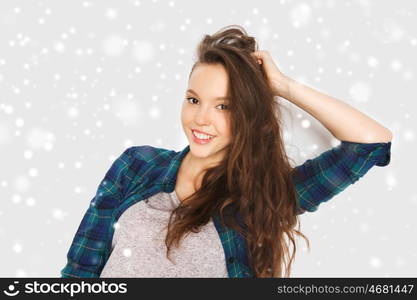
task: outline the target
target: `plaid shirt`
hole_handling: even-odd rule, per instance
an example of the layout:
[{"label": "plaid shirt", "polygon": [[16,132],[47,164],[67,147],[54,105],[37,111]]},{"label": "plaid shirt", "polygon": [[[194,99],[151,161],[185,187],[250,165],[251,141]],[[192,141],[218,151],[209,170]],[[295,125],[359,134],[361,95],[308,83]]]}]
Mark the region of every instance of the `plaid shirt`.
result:
[{"label": "plaid shirt", "polygon": [[[111,246],[115,223],[124,211],[132,205],[160,192],[172,192],[175,187],[177,173],[182,160],[189,150],[189,144],[180,152],[144,145],[129,147],[115,160],[99,185],[96,193],[83,217],[67,254],[67,263],[61,271],[61,278],[69,277],[86,278],[99,277],[104,266],[110,255]],[[373,166],[384,166],[389,164],[391,143],[359,143],[343,141],[339,145],[324,152],[313,159],[309,159],[297,167],[293,176],[296,189],[298,214],[316,211],[320,204],[330,199],[363,176]],[[255,277],[249,266],[245,241],[240,234],[232,229],[222,226],[219,216],[215,214],[213,221],[218,232],[224,250],[228,273],[229,277]]]}]

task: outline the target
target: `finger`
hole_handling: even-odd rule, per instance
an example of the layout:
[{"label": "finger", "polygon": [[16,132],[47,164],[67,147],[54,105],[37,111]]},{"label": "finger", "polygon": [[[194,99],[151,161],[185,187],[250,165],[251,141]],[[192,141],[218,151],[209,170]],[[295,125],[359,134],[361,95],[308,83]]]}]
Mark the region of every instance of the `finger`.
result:
[{"label": "finger", "polygon": [[251,56],[253,56],[256,60],[258,64],[262,64],[262,59],[261,61],[260,56],[257,52],[253,52],[252,54],[251,52]]}]

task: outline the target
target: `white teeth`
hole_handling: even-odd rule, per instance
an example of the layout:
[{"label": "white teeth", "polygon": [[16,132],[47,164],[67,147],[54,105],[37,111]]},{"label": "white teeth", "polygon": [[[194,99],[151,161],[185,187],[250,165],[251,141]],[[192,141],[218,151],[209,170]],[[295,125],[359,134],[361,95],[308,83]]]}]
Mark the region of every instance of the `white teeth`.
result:
[{"label": "white teeth", "polygon": [[194,131],[193,132],[193,133],[197,138],[202,139],[210,139],[214,137],[203,134],[198,133]]}]

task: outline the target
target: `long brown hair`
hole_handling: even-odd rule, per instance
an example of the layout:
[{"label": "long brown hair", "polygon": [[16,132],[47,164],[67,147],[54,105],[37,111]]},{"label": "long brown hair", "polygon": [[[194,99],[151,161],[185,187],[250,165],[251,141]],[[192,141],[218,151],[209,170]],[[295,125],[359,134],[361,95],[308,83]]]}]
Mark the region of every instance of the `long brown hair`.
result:
[{"label": "long brown hair", "polygon": [[[166,243],[168,260],[172,244],[178,246],[184,235],[191,231],[197,233],[203,225],[207,224],[213,214],[219,213],[223,224],[238,231],[245,239],[247,243],[249,267],[253,270],[255,277],[282,277],[285,267],[285,277],[289,277],[296,250],[295,234],[302,236],[309,246],[309,241],[300,231],[295,229],[296,224],[300,228],[297,212],[296,194],[292,176],[294,169],[290,164],[283,143],[281,105],[275,100],[263,69],[249,53],[259,50],[255,40],[240,25],[228,25],[212,35],[206,35],[198,45],[197,58],[190,73],[200,64],[221,64],[226,69],[229,81],[230,111],[232,139],[223,160],[216,166],[205,169],[200,188],[172,211],[167,227]],[[241,227],[236,219],[222,216],[236,216],[238,211],[244,223]],[[286,238],[292,243],[293,249],[291,257]]]}]

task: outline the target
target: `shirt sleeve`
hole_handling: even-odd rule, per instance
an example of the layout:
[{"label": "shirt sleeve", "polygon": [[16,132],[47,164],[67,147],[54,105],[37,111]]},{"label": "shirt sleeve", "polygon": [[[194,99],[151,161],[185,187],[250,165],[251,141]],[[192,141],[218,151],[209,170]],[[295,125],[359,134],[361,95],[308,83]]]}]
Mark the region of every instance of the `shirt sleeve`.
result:
[{"label": "shirt sleeve", "polygon": [[388,165],[390,161],[391,151],[391,142],[381,143],[359,143],[346,141],[342,141],[339,145],[322,153],[315,158],[306,160],[303,164],[296,166],[293,175],[294,182],[297,196],[298,214],[302,214],[306,211],[312,212],[317,210],[319,205],[323,202],[327,201],[345,189],[350,185],[353,184],[363,176],[375,165],[380,167]]},{"label": "shirt sleeve", "polygon": [[83,217],[74,237],[67,254],[67,263],[61,271],[61,278],[73,277],[80,278],[98,278],[105,264],[104,253],[113,214],[114,210],[122,198],[128,178],[127,171],[132,159],[130,152],[133,147],[130,147],[123,152],[113,163],[101,182],[98,187],[96,193]]}]

